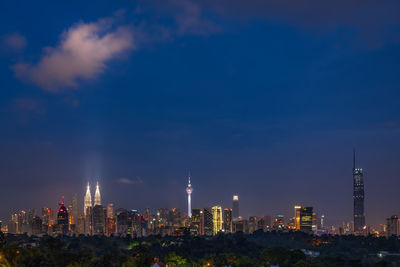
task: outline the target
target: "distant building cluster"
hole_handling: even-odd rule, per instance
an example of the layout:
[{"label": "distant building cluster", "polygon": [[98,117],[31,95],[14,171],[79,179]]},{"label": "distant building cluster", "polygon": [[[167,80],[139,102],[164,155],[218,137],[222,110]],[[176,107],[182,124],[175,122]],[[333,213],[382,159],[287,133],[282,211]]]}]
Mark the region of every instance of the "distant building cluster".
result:
[{"label": "distant building cluster", "polygon": [[251,216],[247,218],[240,217],[239,206],[239,195],[233,195],[231,208],[223,208],[219,205],[202,208],[191,208],[191,195],[193,191],[189,174],[189,181],[186,189],[188,200],[188,213],[183,213],[177,208],[160,208],[153,215],[148,208],[141,212],[122,208],[115,209],[113,204],[102,206],[100,187],[97,183],[93,202],[90,185],[87,185],[83,203],[83,213],[78,207],[78,200],[76,196],[73,197],[70,205],[66,206],[64,199],[59,203],[59,208],[57,212],[50,208],[44,207],[39,215],[34,210],[26,211],[11,215],[7,229],[8,233],[16,234],[43,235],[76,235],[80,234],[91,235],[104,235],[108,236],[115,235],[122,236],[141,237],[158,234],[163,235],[173,235],[177,236],[186,234],[212,236],[221,232],[226,233],[233,233],[237,232],[252,233],[259,230],[264,231],[278,230],[282,231],[297,230],[312,233],[323,228],[324,215],[318,221],[312,207],[294,206],[294,216],[286,222],[283,215],[278,215],[271,219],[270,215],[258,216]]},{"label": "distant building cluster", "polygon": [[353,156],[353,182],[354,220],[350,222],[344,222],[338,226],[327,226],[325,215],[318,216],[312,207],[295,205],[293,217],[287,218],[283,215],[277,215],[273,217],[269,215],[242,217],[239,211],[239,195],[233,195],[231,207],[224,208],[219,205],[202,208],[192,208],[192,198],[193,189],[189,173],[187,189],[187,213],[183,213],[177,208],[161,208],[153,213],[148,209],[141,211],[121,208],[115,209],[113,204],[102,205],[99,183],[97,183],[93,201],[89,183],[87,187],[83,203],[83,213],[78,207],[78,199],[76,195],[72,198],[71,204],[67,206],[63,198],[56,213],[52,208],[43,207],[40,215],[34,210],[20,212],[12,215],[7,225],[2,227],[0,223],[2,230],[12,234],[47,235],[74,235],[74,234],[142,237],[150,235],[183,235],[187,234],[211,236],[221,233],[234,233],[238,232],[251,233],[258,231],[301,231],[311,234],[337,234],[342,235],[353,234],[360,235],[375,234],[381,236],[400,236],[400,221],[396,214],[387,219],[385,224],[380,225],[380,229],[376,230],[366,226],[364,211],[364,189],[363,170],[355,167],[355,150]]}]

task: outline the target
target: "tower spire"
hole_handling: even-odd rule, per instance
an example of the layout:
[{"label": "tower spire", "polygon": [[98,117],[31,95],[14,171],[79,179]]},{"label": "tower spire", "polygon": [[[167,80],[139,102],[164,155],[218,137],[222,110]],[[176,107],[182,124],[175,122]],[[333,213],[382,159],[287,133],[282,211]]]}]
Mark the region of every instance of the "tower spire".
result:
[{"label": "tower spire", "polygon": [[190,172],[189,170],[188,181],[188,185],[186,189],[186,191],[188,195],[188,217],[192,217],[191,202],[191,194],[193,190],[191,184],[190,176]]},{"label": "tower spire", "polygon": [[98,181],[96,185],[95,198],[94,204],[95,206],[97,205],[101,205],[101,197],[99,188],[99,184]]},{"label": "tower spire", "polygon": [[92,206],[92,200],[90,190],[90,185],[88,181],[86,193],[84,199],[84,215],[87,215],[88,213],[88,208],[91,208]]}]

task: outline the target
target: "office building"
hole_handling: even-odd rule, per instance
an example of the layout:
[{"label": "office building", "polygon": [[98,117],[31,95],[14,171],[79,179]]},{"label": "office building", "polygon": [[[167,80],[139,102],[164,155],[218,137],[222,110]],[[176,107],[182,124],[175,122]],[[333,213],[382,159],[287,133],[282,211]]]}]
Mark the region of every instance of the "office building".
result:
[{"label": "office building", "polygon": [[239,199],[238,195],[234,195],[233,197],[232,214],[232,221],[237,221],[239,218]]},{"label": "office building", "polygon": [[111,218],[114,217],[114,205],[111,203],[107,205],[107,218]]},{"label": "office building", "polygon": [[203,223],[204,235],[209,236],[213,235],[213,216],[211,208],[204,208],[203,211],[203,215],[202,213],[203,220],[202,218]]},{"label": "office building", "polygon": [[225,233],[229,233],[232,232],[232,209],[226,208],[224,210],[223,224],[223,228]]},{"label": "office building", "polygon": [[66,234],[69,232],[69,215],[64,202],[64,197],[60,203],[59,202],[60,207],[58,212],[57,215],[57,233],[65,235]]},{"label": "office building", "polygon": [[202,210],[197,208],[196,209],[192,209],[192,214],[190,228],[191,232],[195,235],[204,235],[204,230],[200,227],[202,226],[201,223]]},{"label": "office building", "polygon": [[353,152],[353,195],[354,207],[353,205],[354,211],[353,213],[354,217],[354,232],[357,234],[361,234],[363,233],[363,229],[365,225],[364,204],[364,189],[363,170],[360,168],[356,168],[356,162],[355,149]]},{"label": "office building", "polygon": [[303,207],[298,205],[294,206],[294,227],[296,230],[300,230],[300,212]]},{"label": "office building", "polygon": [[394,215],[389,218],[387,218],[386,231],[387,238],[388,237],[395,236],[399,236],[400,232],[399,231],[399,220],[398,216]]},{"label": "office building", "polygon": [[313,214],[313,208],[311,207],[302,207],[300,211],[300,230],[305,232],[308,233],[312,233]]},{"label": "office building", "polygon": [[105,232],[105,222],[106,212],[103,206],[101,205],[96,205],[93,207],[92,216],[92,234],[95,235],[103,235]]},{"label": "office building", "polygon": [[212,208],[213,226],[213,235],[215,235],[221,231],[222,231],[223,227],[222,229],[223,222],[222,215],[222,207],[220,206],[215,206],[213,207]]}]

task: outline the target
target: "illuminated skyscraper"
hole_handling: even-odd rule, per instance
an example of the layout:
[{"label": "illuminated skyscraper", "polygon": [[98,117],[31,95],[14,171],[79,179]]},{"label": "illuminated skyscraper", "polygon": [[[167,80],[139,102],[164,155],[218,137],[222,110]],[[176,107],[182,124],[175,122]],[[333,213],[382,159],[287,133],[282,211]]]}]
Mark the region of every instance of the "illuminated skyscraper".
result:
[{"label": "illuminated skyscraper", "polygon": [[294,224],[295,222],[294,226],[296,230],[300,230],[300,212],[303,207],[298,205],[294,206]]},{"label": "illuminated skyscraper", "polygon": [[191,231],[192,231],[197,235],[203,235],[203,230],[201,227],[201,222],[202,210],[200,209],[193,209],[192,212],[191,227]]},{"label": "illuminated skyscraper", "polygon": [[98,182],[97,182],[95,194],[94,206],[101,205],[101,198],[100,193],[99,186]]},{"label": "illuminated skyscraper", "polygon": [[353,189],[354,211],[354,232],[359,234],[363,232],[363,227],[365,226],[364,203],[364,191],[363,170],[360,168],[356,168],[355,163],[355,150],[353,150]]},{"label": "illuminated skyscraper", "polygon": [[213,235],[215,235],[223,229],[222,226],[223,226],[222,211],[222,207],[220,206],[215,206],[213,207],[212,208],[213,228]]},{"label": "illuminated skyscraper", "polygon": [[399,218],[395,215],[394,215],[389,218],[387,218],[387,222],[386,233],[387,237],[396,236],[400,235],[399,234],[399,228],[400,224],[399,223]]},{"label": "illuminated skyscraper", "polygon": [[239,199],[238,195],[234,195],[233,198],[232,215],[232,219],[233,221],[237,221],[239,218]]},{"label": "illuminated skyscraper", "polygon": [[308,233],[312,233],[313,214],[313,208],[311,207],[302,207],[300,210],[300,230]]},{"label": "illuminated skyscraper", "polygon": [[321,229],[325,229],[325,215],[322,215],[320,219],[320,227]]},{"label": "illuminated skyscraper", "polygon": [[90,186],[88,182],[87,189],[84,199],[84,215],[86,216],[88,215],[88,211],[92,206],[92,200],[90,190]]},{"label": "illuminated skyscraper", "polygon": [[202,228],[204,229],[203,233],[205,234],[203,235],[211,236],[213,233],[213,218],[212,209],[210,208],[205,208],[203,209],[202,218]]},{"label": "illuminated skyscraper", "polygon": [[92,223],[92,231],[94,235],[103,235],[105,232],[105,221],[106,211],[103,206],[99,205],[95,205],[93,208]]},{"label": "illuminated skyscraper", "polygon": [[191,200],[191,196],[193,189],[191,185],[190,177],[190,173],[189,172],[188,181],[188,187],[187,185],[186,191],[188,195],[188,217],[192,217]]},{"label": "illuminated skyscraper", "polygon": [[107,218],[111,218],[114,217],[114,205],[111,203],[107,205]]},{"label": "illuminated skyscraper", "polygon": [[224,211],[223,227],[225,232],[228,233],[232,232],[232,209],[225,208]]},{"label": "illuminated skyscraper", "polygon": [[78,206],[78,200],[76,195],[74,195],[73,199],[72,197],[71,214],[71,224],[76,225],[77,225],[78,217],[79,217]]},{"label": "illuminated skyscraper", "polygon": [[57,214],[57,224],[59,233],[63,234],[67,234],[69,230],[69,215],[65,206],[64,200],[64,196],[59,204],[60,206],[60,208]]}]

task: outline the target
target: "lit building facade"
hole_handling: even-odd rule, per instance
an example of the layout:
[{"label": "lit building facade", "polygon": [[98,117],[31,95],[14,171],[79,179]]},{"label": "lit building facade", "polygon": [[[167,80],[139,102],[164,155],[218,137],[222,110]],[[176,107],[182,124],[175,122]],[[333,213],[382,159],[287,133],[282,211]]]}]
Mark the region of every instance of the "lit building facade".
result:
[{"label": "lit building facade", "polygon": [[213,228],[213,235],[215,235],[219,233],[223,228],[222,229],[223,224],[222,213],[222,207],[220,206],[216,206],[212,207]]},{"label": "lit building facade", "polygon": [[97,181],[95,195],[94,206],[101,205],[101,198],[99,186],[99,185]]},{"label": "lit building facade", "polygon": [[211,208],[204,208],[203,211],[202,215],[202,220],[204,232],[204,235],[209,236],[213,235],[213,216]]},{"label": "lit building facade", "polygon": [[399,236],[400,232],[399,231],[399,220],[398,216],[394,215],[389,218],[387,218],[386,229],[386,233],[387,237],[395,236]]},{"label": "lit building facade", "polygon": [[296,230],[300,230],[300,212],[303,207],[298,205],[294,206],[294,227]]},{"label": "lit building facade", "polygon": [[308,233],[312,233],[313,215],[313,208],[311,207],[302,207],[300,211],[300,230]]},{"label": "lit building facade", "polygon": [[107,218],[115,217],[114,216],[114,205],[111,203],[107,205]]},{"label": "lit building facade", "polygon": [[363,233],[363,229],[365,225],[364,204],[364,189],[363,170],[359,168],[356,168],[355,159],[355,149],[353,152],[353,195],[354,207],[353,205],[354,211],[353,213],[354,217],[354,232],[357,234],[361,234]]},{"label": "lit building facade", "polygon": [[57,214],[57,232],[64,235],[68,233],[69,231],[69,215],[67,210],[65,206],[64,200],[63,200],[59,203],[60,207],[60,208]]},{"label": "lit building facade", "polygon": [[105,220],[106,212],[103,206],[101,205],[96,205],[93,207],[92,216],[92,234],[95,235],[101,235],[105,234]]},{"label": "lit building facade", "polygon": [[228,233],[232,232],[232,209],[226,208],[224,209],[223,226],[224,232]]},{"label": "lit building facade", "polygon": [[232,212],[232,221],[237,221],[239,218],[239,199],[238,195],[234,195],[233,197]]},{"label": "lit building facade", "polygon": [[90,189],[90,185],[88,182],[86,193],[84,199],[84,215],[87,216],[88,214],[89,209],[92,207],[92,199]]}]

